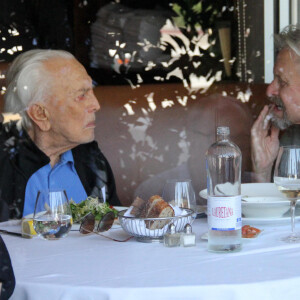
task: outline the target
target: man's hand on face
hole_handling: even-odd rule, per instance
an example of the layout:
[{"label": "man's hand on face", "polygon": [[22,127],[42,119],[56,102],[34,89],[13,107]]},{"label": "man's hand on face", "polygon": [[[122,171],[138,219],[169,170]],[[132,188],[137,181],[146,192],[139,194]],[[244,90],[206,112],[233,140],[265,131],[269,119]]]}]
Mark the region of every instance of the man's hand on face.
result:
[{"label": "man's hand on face", "polygon": [[255,174],[255,180],[259,182],[271,182],[271,177],[272,167],[277,155],[279,148],[279,129],[272,125],[270,121],[267,116],[269,111],[268,106],[265,106],[261,112],[259,116],[253,125],[251,131],[251,141],[252,151],[251,155],[252,159],[253,170]]}]

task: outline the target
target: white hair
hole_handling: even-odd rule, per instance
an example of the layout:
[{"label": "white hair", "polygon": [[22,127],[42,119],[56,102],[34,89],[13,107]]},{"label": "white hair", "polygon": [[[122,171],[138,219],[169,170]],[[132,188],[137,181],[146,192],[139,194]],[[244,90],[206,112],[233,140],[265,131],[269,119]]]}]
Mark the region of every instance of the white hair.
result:
[{"label": "white hair", "polygon": [[71,53],[61,50],[50,50],[34,49],[20,54],[13,62],[6,75],[6,83],[7,89],[5,95],[5,104],[4,109],[6,112],[19,113],[22,118],[22,125],[27,129],[31,128],[32,124],[27,112],[28,107],[33,103],[45,100],[48,92],[52,88],[52,81],[53,79],[50,73],[45,68],[44,62],[51,59],[56,58],[75,59]]},{"label": "white hair", "polygon": [[276,49],[279,51],[285,48],[289,48],[292,50],[300,57],[300,25],[298,24],[296,25],[289,25],[284,28],[280,33],[274,36]]}]

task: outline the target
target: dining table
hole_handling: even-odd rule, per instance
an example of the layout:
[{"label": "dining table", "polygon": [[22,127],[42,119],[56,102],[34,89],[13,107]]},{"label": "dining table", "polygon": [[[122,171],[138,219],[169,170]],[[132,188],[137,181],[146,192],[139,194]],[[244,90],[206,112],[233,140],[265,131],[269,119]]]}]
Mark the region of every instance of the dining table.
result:
[{"label": "dining table", "polygon": [[[81,235],[75,225],[66,237],[58,240],[45,240],[39,237],[28,239],[10,235],[1,234],[10,254],[16,280],[16,286],[11,300],[80,300],[84,299],[117,300],[178,299],[182,300],[197,299],[220,299],[224,300],[245,299],[262,299],[267,300],[300,299],[300,243],[287,243],[280,240],[290,232],[289,219],[263,221],[250,224],[243,219],[243,225],[247,224],[263,230],[256,238],[242,239],[242,250],[238,252],[220,253],[208,252],[205,236],[207,228],[207,218],[196,218],[192,225],[193,231],[196,235],[196,247],[166,247],[162,242],[143,243],[133,238],[125,242],[117,242],[96,234]],[[115,224],[105,235],[122,240],[128,236],[119,224]],[[20,231],[20,221],[8,221],[0,223],[0,229],[12,231]],[[299,217],[295,225],[300,230]]]}]

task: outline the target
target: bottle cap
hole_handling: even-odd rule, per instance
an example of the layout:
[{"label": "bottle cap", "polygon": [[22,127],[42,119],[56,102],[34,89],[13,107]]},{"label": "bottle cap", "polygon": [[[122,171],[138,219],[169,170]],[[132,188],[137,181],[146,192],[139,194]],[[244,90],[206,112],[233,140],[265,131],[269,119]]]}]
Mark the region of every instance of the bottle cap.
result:
[{"label": "bottle cap", "polygon": [[190,234],[192,233],[192,227],[189,223],[185,225],[184,229],[185,233]]},{"label": "bottle cap", "polygon": [[175,229],[176,229],[174,224],[172,223],[170,223],[168,227],[168,232],[171,234],[175,234],[176,233]]},{"label": "bottle cap", "polygon": [[218,127],[217,130],[217,134],[220,135],[229,135],[230,133],[230,128],[226,126],[220,126],[222,127]]}]

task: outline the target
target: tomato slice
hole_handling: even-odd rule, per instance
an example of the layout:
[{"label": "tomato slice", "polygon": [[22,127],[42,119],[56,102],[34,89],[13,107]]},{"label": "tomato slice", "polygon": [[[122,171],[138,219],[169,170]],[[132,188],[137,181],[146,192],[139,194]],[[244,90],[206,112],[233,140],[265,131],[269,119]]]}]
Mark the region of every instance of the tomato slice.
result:
[{"label": "tomato slice", "polygon": [[261,231],[260,229],[253,227],[252,227],[249,225],[244,225],[242,228],[242,237],[245,238],[254,238],[258,236],[258,235]]}]

